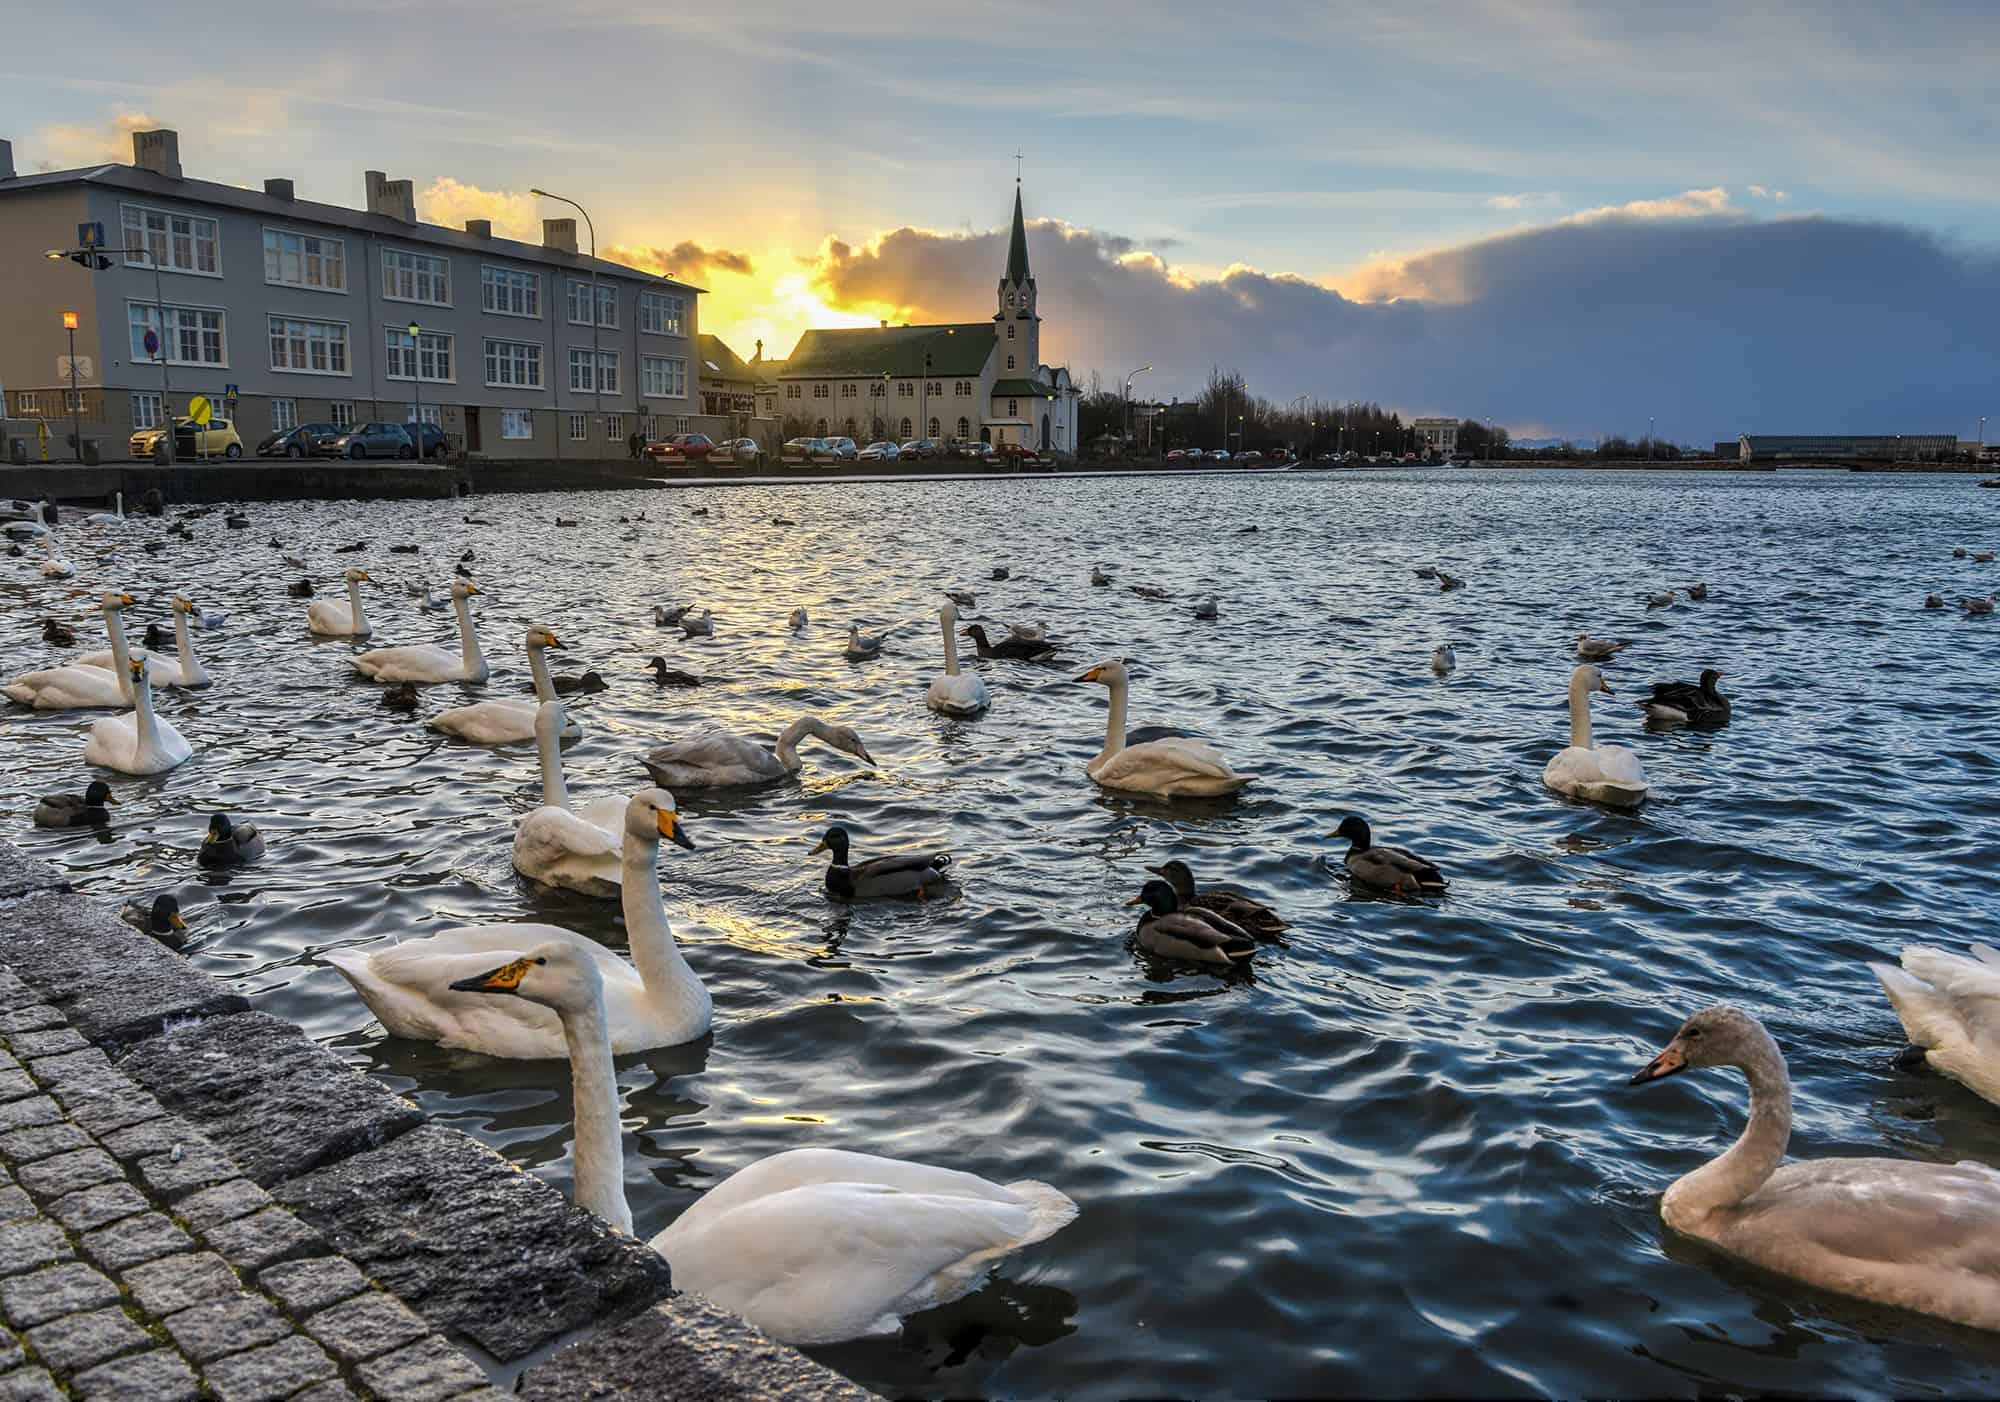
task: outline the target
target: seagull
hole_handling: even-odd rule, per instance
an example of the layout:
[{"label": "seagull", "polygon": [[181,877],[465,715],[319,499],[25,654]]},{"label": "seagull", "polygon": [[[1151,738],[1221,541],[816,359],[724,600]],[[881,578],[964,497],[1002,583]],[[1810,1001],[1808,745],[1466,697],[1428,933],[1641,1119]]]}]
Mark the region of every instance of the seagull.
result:
[{"label": "seagull", "polygon": [[790,612],[788,621],[790,629],[795,632],[803,630],[809,623],[808,611],[803,607],[796,607]]},{"label": "seagull", "polygon": [[653,620],[656,626],[674,626],[680,623],[691,607],[687,605],[672,606],[656,605],[653,611]]},{"label": "seagull", "polygon": [[1090,581],[1093,586],[1102,587],[1110,585],[1112,581],[1110,576],[1099,567],[1093,567],[1091,572]]},{"label": "seagull", "polygon": [[1611,657],[1628,645],[1626,641],[1617,641],[1591,638],[1587,633],[1579,636],[1576,645],[1576,655],[1583,660],[1600,661]]},{"label": "seagull", "polygon": [[1456,663],[1455,651],[1450,644],[1443,644],[1434,649],[1431,660],[1431,667],[1435,674],[1443,676],[1455,669]]},{"label": "seagull", "polygon": [[1646,602],[1648,610],[1674,606],[1676,595],[1672,590],[1648,595]]},{"label": "seagull", "polygon": [[1414,569],[1415,577],[1425,580],[1435,580],[1438,576],[1438,572],[1434,567],[1424,566]]},{"label": "seagull", "polygon": [[1198,620],[1215,620],[1218,616],[1218,603],[1215,595],[1209,595],[1198,602],[1194,609],[1194,617]]},{"label": "seagull", "polygon": [[945,595],[952,603],[963,608],[976,607],[976,595],[970,591],[956,590],[945,590]]},{"label": "seagull", "polygon": [[849,660],[864,660],[878,656],[882,650],[883,640],[880,636],[864,635],[859,633],[858,626],[851,623],[844,654]]},{"label": "seagull", "polygon": [[303,559],[291,554],[282,554],[281,558],[282,562],[292,568],[303,570],[307,567]]},{"label": "seagull", "polygon": [[703,612],[698,618],[686,616],[681,617],[680,624],[686,637],[713,636],[713,626],[711,610],[705,608]]},{"label": "seagull", "polygon": [[1009,624],[1009,632],[1012,637],[1029,642],[1039,642],[1046,641],[1046,626],[1041,624]]}]

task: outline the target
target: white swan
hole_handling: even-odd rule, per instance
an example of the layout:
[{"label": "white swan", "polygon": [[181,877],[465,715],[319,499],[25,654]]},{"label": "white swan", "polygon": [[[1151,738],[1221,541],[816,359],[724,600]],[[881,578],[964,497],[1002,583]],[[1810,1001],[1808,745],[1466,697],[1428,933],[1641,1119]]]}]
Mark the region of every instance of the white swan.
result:
[{"label": "white swan", "polygon": [[543,805],[525,815],[517,828],[512,851],[513,866],[521,874],[542,883],[594,897],[618,897],[621,889],[625,800],[612,795],[586,805],[583,815],[571,810],[561,764],[560,741],[566,718],[560,702],[552,699],[536,708],[535,729],[543,787]]},{"label": "white swan", "polygon": [[149,679],[153,684],[190,690],[208,688],[213,680],[195,654],[189,629],[189,618],[200,616],[196,604],[177,592],[172,603],[177,659],[164,657],[124,644],[122,622],[118,624],[112,649],[98,651],[78,659],[78,665],[110,669],[127,665],[131,657],[145,655],[149,661]]},{"label": "white swan", "polygon": [[56,542],[55,531],[49,530],[43,536],[46,557],[40,568],[40,572],[45,578],[64,579],[72,577],[75,572],[74,567],[59,551]]},{"label": "white swan", "polygon": [[[1056,1233],[1078,1214],[1075,1203],[1052,1186],[1028,1179],[1003,1186],[960,1171],[844,1150],[807,1148],[782,1152],[744,1167],[702,1197],[648,1244],[670,1264],[675,1284],[736,1313],[779,1342],[797,1345],[823,1344],[898,1331],[901,1317],[961,1298],[975,1288],[999,1259]],[[625,1194],[622,1130],[601,965],[567,942],[533,948],[511,963],[454,982],[464,996],[555,1010],[571,1062],[575,1120],[575,1201],[623,1232],[632,1232],[632,1218]]]},{"label": "white swan", "polygon": [[499,1057],[528,1059],[565,1056],[565,1036],[555,1012],[524,1000],[504,1000],[456,990],[453,983],[540,946],[561,943],[596,965],[603,980],[612,1047],[619,1054],[685,1043],[706,1034],[711,1022],[710,995],[679,952],[665,913],[657,865],[661,836],[691,849],[679,823],[671,794],[646,788],[627,801],[623,818],[622,903],[632,963],[591,939],[556,926],[528,922],[464,927],[378,951],[345,950],[327,954],[324,959],[349,981],[390,1034]]},{"label": "white swan", "polygon": [[132,659],[129,668],[135,695],[135,710],[129,714],[102,718],[94,723],[83,754],[86,763],[135,775],[154,775],[174,768],[192,757],[192,747],[169,722],[156,718],[148,677],[149,661],[143,656]]},{"label": "white swan", "polygon": [[1744,1071],[1750,1090],[1749,1121],[1739,1140],[1719,1158],[1684,1176],[1667,1189],[1659,1210],[1668,1227],[1742,1260],[1815,1287],[1984,1329],[2000,1329],[2000,1171],[1971,1161],[1954,1165],[1890,1158],[1831,1158],[1783,1164],[1792,1121],[1791,1088],[1782,1054],[1759,1021],[1738,1009],[1721,1005],[1696,1013],[1631,1083],[1646,1084],[1694,1067],[1733,1066]]},{"label": "white swan", "polygon": [[[526,742],[537,738],[537,708],[557,698],[544,656],[546,648],[563,649],[563,645],[551,630],[531,625],[527,630],[525,643],[536,700],[532,701],[512,699],[489,700],[447,710],[428,721],[430,728],[477,743],[494,745]],[[562,739],[576,739],[581,735],[580,727],[565,715],[561,731]]]},{"label": "white swan", "polygon": [[1589,698],[1594,691],[1612,692],[1598,667],[1587,662],[1574,670],[1569,689],[1572,743],[1550,760],[1543,773],[1546,787],[1566,795],[1620,807],[1635,807],[1648,796],[1648,784],[1641,764],[1635,753],[1619,746],[1593,746]]},{"label": "white swan", "polygon": [[307,618],[309,632],[319,636],[341,636],[366,637],[372,635],[372,626],[366,616],[360,592],[360,583],[372,582],[368,572],[359,568],[349,568],[344,572],[349,601],[345,604],[332,600],[319,600],[309,606]]},{"label": "white swan", "polygon": [[943,627],[946,673],[932,682],[927,693],[927,703],[933,711],[956,716],[974,716],[990,706],[990,696],[983,680],[976,672],[961,672],[956,645],[956,608],[949,600],[940,610],[940,620]]},{"label": "white swan", "polygon": [[122,490],[115,493],[115,507],[113,511],[91,513],[84,518],[85,524],[96,525],[121,525],[127,522],[123,510]]},{"label": "white swan", "polygon": [[428,684],[455,681],[482,683],[489,677],[489,667],[479,647],[471,620],[469,598],[482,592],[468,581],[454,580],[451,590],[462,645],[457,655],[436,645],[415,645],[372,649],[351,661],[357,671],[378,681]]},{"label": "white swan", "polygon": [[750,738],[717,730],[654,748],[640,761],[659,785],[670,790],[719,788],[763,784],[779,780],[803,768],[795,749],[803,737],[811,736],[872,766],[875,762],[855,730],[804,715],[787,726],[777,737],[774,749],[767,749]]},{"label": "white swan", "polygon": [[1106,684],[1110,695],[1105,746],[1086,766],[1089,777],[1106,789],[1165,798],[1226,796],[1240,791],[1253,781],[1254,776],[1237,773],[1215,748],[1195,739],[1172,737],[1126,746],[1126,722],[1129,682],[1124,662],[1112,658],[1088,670],[1076,680]]},{"label": "white swan", "polygon": [[1970,958],[1922,945],[1907,946],[1901,954],[1901,968],[1879,963],[1871,964],[1911,1042],[1924,1049],[1927,1065],[1960,1082],[1988,1101],[2000,1105],[2000,951],[1983,944],[1972,944]]},{"label": "white swan", "polygon": [[12,700],[41,709],[62,709],[118,707],[134,704],[129,667],[130,658],[121,624],[121,611],[136,602],[131,595],[118,591],[108,591],[101,596],[102,613],[117,664],[112,669],[74,664],[29,672],[10,681],[1,689]]}]

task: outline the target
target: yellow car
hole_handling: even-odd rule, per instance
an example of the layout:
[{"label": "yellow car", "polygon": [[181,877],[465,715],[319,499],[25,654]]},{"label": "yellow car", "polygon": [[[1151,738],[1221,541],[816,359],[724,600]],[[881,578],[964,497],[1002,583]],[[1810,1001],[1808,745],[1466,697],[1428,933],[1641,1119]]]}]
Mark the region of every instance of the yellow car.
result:
[{"label": "yellow car", "polygon": [[[174,456],[178,459],[218,456],[233,460],[241,458],[244,452],[242,441],[232,421],[214,417],[205,427],[188,418],[177,418],[174,422]],[[130,454],[134,460],[150,460],[157,456],[164,433],[162,427],[138,430],[130,438]]]}]

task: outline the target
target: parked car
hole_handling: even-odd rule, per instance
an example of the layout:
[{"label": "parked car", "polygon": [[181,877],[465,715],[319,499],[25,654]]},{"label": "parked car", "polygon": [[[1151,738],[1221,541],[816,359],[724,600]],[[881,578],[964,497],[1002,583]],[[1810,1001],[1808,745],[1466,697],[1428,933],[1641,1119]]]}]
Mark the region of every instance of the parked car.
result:
[{"label": "parked car", "polygon": [[941,456],[941,448],[932,440],[924,438],[908,440],[902,443],[899,448],[900,456],[904,458],[915,458],[921,460],[935,459]]},{"label": "parked car", "polygon": [[405,458],[414,457],[413,441],[405,425],[387,422],[370,422],[351,426],[317,451],[322,455],[360,459],[375,457]]},{"label": "parked car", "polygon": [[858,459],[859,447],[851,437],[832,437],[821,440],[843,460],[852,461]]},{"label": "parked car", "polygon": [[287,430],[277,430],[268,435],[257,445],[255,452],[258,457],[283,457],[296,459],[317,454],[321,443],[339,436],[341,429],[329,423],[311,423],[296,426]]},{"label": "parked car", "polygon": [[844,460],[830,440],[806,437],[789,440],[781,448],[781,460],[787,462],[813,464],[837,463]]},{"label": "parked car", "polygon": [[1261,464],[1263,460],[1263,454],[1257,450],[1250,450],[1237,454],[1234,460],[1237,465],[1248,466]]},{"label": "parked car", "polygon": [[761,444],[755,439],[746,437],[723,440],[709,452],[708,461],[726,461],[748,466],[761,466],[765,459],[765,452]]},{"label": "parked car", "polygon": [[[243,455],[242,442],[232,421],[214,417],[205,428],[184,417],[174,420],[174,451],[176,458],[204,456],[237,459]],[[131,437],[129,445],[131,456],[137,459],[151,459],[157,455],[166,431],[163,427],[138,430]]]},{"label": "parked car", "polygon": [[[441,427],[435,424],[426,423],[421,426],[422,454],[426,459],[442,460],[449,455],[451,448],[449,437]],[[405,431],[410,433],[410,425],[404,424]]]},{"label": "parked car", "polygon": [[897,443],[886,441],[879,441],[868,444],[858,452],[858,459],[862,461],[897,461],[900,457],[900,449]]},{"label": "parked car", "polygon": [[999,460],[998,455],[992,444],[988,442],[975,440],[957,444],[957,456],[965,460],[988,465],[995,463]]},{"label": "parked car", "polygon": [[1206,452],[1205,460],[1217,462],[1227,462],[1231,460],[1231,455],[1228,450],[1220,448]]},{"label": "parked car", "polygon": [[707,462],[718,446],[707,435],[698,433],[682,433],[647,445],[646,454],[657,462]]}]

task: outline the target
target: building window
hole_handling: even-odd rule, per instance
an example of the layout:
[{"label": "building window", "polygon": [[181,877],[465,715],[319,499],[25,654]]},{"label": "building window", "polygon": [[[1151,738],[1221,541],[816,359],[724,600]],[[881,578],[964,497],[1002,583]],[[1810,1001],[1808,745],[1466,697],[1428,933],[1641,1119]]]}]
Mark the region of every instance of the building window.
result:
[{"label": "building window", "polygon": [[909,440],[912,436],[912,422],[907,416],[901,420],[899,437],[904,440]]},{"label": "building window", "polygon": [[957,435],[960,440],[970,439],[970,424],[968,418],[961,416],[957,422]]},{"label": "building window", "polygon": [[933,439],[941,437],[941,426],[938,418],[932,417],[929,422],[929,436]]},{"label": "building window", "polygon": [[959,397],[970,397],[973,393],[973,384],[968,381],[960,381],[955,383],[954,394]]},{"label": "building window", "polygon": [[[165,307],[166,333],[162,338],[163,355],[172,364],[227,366],[226,317],[220,310],[170,305]],[[131,358],[141,364],[157,359],[147,352],[144,344],[146,331],[160,331],[160,308],[155,304],[128,303]]]},{"label": "building window", "polygon": [[829,386],[824,383],[817,383],[813,385],[812,394],[815,399],[824,399],[829,397]]},{"label": "building window", "polygon": [[356,421],[355,408],[353,402],[341,401],[331,401],[329,412],[329,420],[335,426],[341,428],[351,427]]},{"label": "building window", "polygon": [[268,320],[271,369],[280,372],[347,375],[349,371],[348,342],[349,329],[345,323],[270,316]]},{"label": "building window", "polygon": [[899,397],[907,398],[914,397],[915,391],[914,383],[907,381],[899,381],[897,388]]},{"label": "building window", "polygon": [[405,330],[391,327],[385,330],[385,378],[446,383],[454,382],[453,363],[453,335],[423,331],[415,339]]},{"label": "building window", "polygon": [[1012,291],[1006,294],[1006,306],[1011,309],[1015,306],[1015,295]]},{"label": "building window", "polygon": [[787,384],[785,387],[785,397],[789,400],[796,400],[802,397],[801,387],[796,384]]},{"label": "building window", "polygon": [[346,291],[344,240],[307,235],[284,230],[266,228],[263,233],[266,282],[271,284],[339,292]]},{"label": "building window", "polygon": [[540,276],[536,273],[483,264],[481,271],[482,309],[490,313],[539,319]]},{"label": "building window", "polygon": [[1007,358],[1006,365],[1007,369],[1011,370],[1015,369],[1015,358],[1011,353]]},{"label": "building window", "polygon": [[533,419],[532,410],[504,409],[500,411],[500,435],[503,440],[519,441],[530,440],[533,436]]},{"label": "building window", "polygon": [[828,420],[823,417],[819,417],[816,422],[815,435],[821,437],[825,437],[828,433]]},{"label": "building window", "polygon": [[1007,402],[1008,406],[1007,411],[1009,418],[1017,418],[1019,413],[1018,406],[1018,400],[1010,398]]},{"label": "building window", "polygon": [[925,381],[924,391],[927,395],[932,394],[942,394],[941,382],[935,381]]},{"label": "building window", "polygon": [[1010,322],[1006,327],[1006,338],[1011,340],[1015,338],[1015,324]]},{"label": "building window", "polygon": [[536,343],[488,340],[484,344],[485,384],[490,387],[537,389],[543,387],[542,346]]},{"label": "building window", "polygon": [[64,390],[63,395],[63,408],[65,413],[89,414],[94,418],[94,412],[89,408],[88,401],[89,391],[77,390]]},{"label": "building window", "polygon": [[847,398],[852,398],[856,397],[858,392],[857,387],[853,382],[843,382],[840,387],[840,397]]},{"label": "building window", "polygon": [[25,417],[32,417],[41,415],[38,392],[28,391],[19,391],[15,397],[17,415]]},{"label": "building window", "polygon": [[886,384],[880,381],[876,381],[870,384],[870,398],[879,398],[886,397]]},{"label": "building window", "polygon": [[568,414],[568,436],[573,441],[580,442],[587,441],[588,435],[588,415],[583,413],[573,413]]},{"label": "building window", "polygon": [[[571,325],[592,325],[590,313],[592,282],[573,279],[568,282],[568,318]],[[598,312],[596,323],[599,327],[617,328],[617,288],[599,283],[596,287]]]},{"label": "building window", "polygon": [[385,299],[438,305],[451,305],[449,266],[448,259],[397,249],[383,249],[383,295]]},{"label": "building window", "polygon": [[128,205],[120,206],[124,247],[146,251],[125,254],[128,265],[220,277],[218,224],[214,219],[171,213],[164,210]]},{"label": "building window", "polygon": [[685,334],[686,297],[676,294],[646,291],[639,294],[639,329],[646,333],[677,336]]},{"label": "building window", "polygon": [[433,404],[416,405],[409,403],[406,407],[405,423],[417,423],[420,418],[422,423],[436,427],[441,427],[441,406]]},{"label": "building window", "polygon": [[687,393],[686,361],[682,358],[646,356],[642,358],[642,394],[648,397],[684,397]]},{"label": "building window", "polygon": [[[162,393],[157,392],[136,392],[131,395],[131,405],[133,428],[140,429],[159,427],[164,422]],[[28,412],[27,396],[22,396],[22,413]]]},{"label": "building window", "polygon": [[623,416],[618,414],[606,415],[606,437],[609,442],[621,442],[625,437]]},{"label": "building window", "polygon": [[274,432],[287,432],[297,427],[298,421],[296,400],[287,398],[271,400],[271,427]]},{"label": "building window", "polygon": [[[568,353],[569,387],[573,393],[593,393],[591,381],[591,351],[587,348],[572,348]],[[601,351],[597,353],[598,371],[595,393],[619,393],[618,357],[617,352]]]}]

